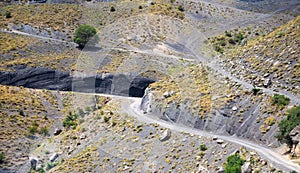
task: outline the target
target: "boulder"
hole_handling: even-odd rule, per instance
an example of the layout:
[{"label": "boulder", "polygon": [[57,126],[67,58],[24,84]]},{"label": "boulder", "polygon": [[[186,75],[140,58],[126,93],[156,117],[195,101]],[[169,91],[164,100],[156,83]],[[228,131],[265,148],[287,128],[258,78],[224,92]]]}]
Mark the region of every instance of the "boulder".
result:
[{"label": "boulder", "polygon": [[159,138],[160,141],[162,142],[168,140],[171,136],[171,131],[168,129],[166,129]]},{"label": "boulder", "polygon": [[85,134],[81,134],[80,136],[80,140],[82,140],[86,138],[86,135]]},{"label": "boulder", "polygon": [[300,125],[299,125],[293,129],[290,133],[289,135],[291,136],[292,140],[299,143],[300,141]]},{"label": "boulder", "polygon": [[246,162],[242,165],[241,170],[242,168],[242,173],[251,173],[252,171],[251,163],[250,162]]},{"label": "boulder", "polygon": [[225,171],[226,170],[222,167],[219,167],[219,171],[218,169],[217,173],[224,173]]},{"label": "boulder", "polygon": [[38,165],[37,163],[36,170],[44,169],[43,168],[43,166],[40,162]]},{"label": "boulder", "polygon": [[221,139],[217,139],[219,140],[216,140],[217,144],[223,144],[224,142],[225,141]]},{"label": "boulder", "polygon": [[238,108],[234,106],[235,107],[232,107],[233,112],[234,111],[237,111]]},{"label": "boulder", "polygon": [[55,153],[50,157],[49,161],[50,159],[50,162],[54,162],[58,157],[58,155],[59,154]]},{"label": "boulder", "polygon": [[226,148],[227,146],[227,144],[222,144],[222,148]]},{"label": "boulder", "polygon": [[31,169],[36,170],[37,162],[38,162],[37,158],[31,157],[29,159],[31,167]]},{"label": "boulder", "polygon": [[174,93],[174,91],[169,91],[171,92],[168,91],[163,94],[163,98],[167,98],[172,96]]},{"label": "boulder", "polygon": [[269,87],[271,84],[271,79],[267,78],[269,79],[265,79],[263,85],[265,87]]},{"label": "boulder", "polygon": [[55,129],[54,134],[55,136],[59,135],[62,131],[61,129]]}]

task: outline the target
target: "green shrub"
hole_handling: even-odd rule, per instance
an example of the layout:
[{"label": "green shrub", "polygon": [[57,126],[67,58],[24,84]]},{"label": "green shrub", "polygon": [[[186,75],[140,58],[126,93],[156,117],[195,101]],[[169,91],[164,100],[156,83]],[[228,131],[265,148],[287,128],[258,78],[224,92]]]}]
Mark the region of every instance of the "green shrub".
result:
[{"label": "green shrub", "polygon": [[107,123],[110,119],[110,117],[108,117],[104,116],[104,122]]},{"label": "green shrub", "polygon": [[233,45],[237,44],[236,43],[234,39],[230,38],[228,41],[228,43],[232,44]]},{"label": "green shrub", "polygon": [[50,162],[47,162],[46,170],[49,170],[58,165],[58,162],[52,162],[54,163]]},{"label": "green shrub", "polygon": [[7,11],[6,12],[5,14],[6,18],[11,18],[12,16],[11,17],[11,12]]},{"label": "green shrub", "polygon": [[20,108],[19,113],[21,116],[25,116],[25,114],[23,110],[21,109]]},{"label": "green shrub", "polygon": [[77,126],[77,121],[76,123],[77,118],[77,115],[76,114],[72,114],[72,112],[69,112],[69,114],[63,121],[63,126],[68,129],[70,127],[72,127],[74,130]]},{"label": "green shrub", "polygon": [[91,107],[86,107],[85,110],[87,112],[91,112],[92,111]]},{"label": "green shrub", "polygon": [[214,48],[214,50],[220,53],[224,53],[224,52],[223,48],[218,45],[215,45]]},{"label": "green shrub", "polygon": [[117,10],[112,6],[110,9],[111,12],[115,12]]},{"label": "green shrub", "polygon": [[285,95],[274,94],[274,96],[272,98],[272,103],[273,105],[277,105],[281,108],[282,108],[287,105],[289,104],[290,99],[284,96]]},{"label": "green shrub", "polygon": [[184,7],[181,5],[179,5],[178,8],[179,11],[183,12],[184,11]]},{"label": "green shrub", "polygon": [[39,127],[36,126],[31,126],[28,128],[28,132],[31,134],[35,134],[37,132],[37,128]]},{"label": "green shrub", "polygon": [[4,161],[5,157],[3,152],[1,152],[0,155],[0,163],[2,163]]},{"label": "green shrub", "polygon": [[235,42],[241,43],[240,42],[244,39],[244,35],[240,33],[235,35],[235,40],[234,38]]},{"label": "green shrub", "polygon": [[225,35],[228,37],[232,37],[231,32],[225,31]]},{"label": "green shrub", "polygon": [[78,108],[78,114],[82,117],[84,117],[84,113],[85,114],[83,110],[80,108]]},{"label": "green shrub", "polygon": [[40,173],[45,173],[45,172],[43,168],[40,168],[36,171]]},{"label": "green shrub", "polygon": [[42,127],[40,131],[40,133],[44,135],[45,136],[49,134],[49,129],[46,127]]},{"label": "green shrub", "polygon": [[99,37],[96,35],[97,31],[96,30],[93,26],[87,25],[82,25],[75,31],[74,42],[78,44],[80,48],[82,48],[88,44],[89,46],[93,46],[99,41]]},{"label": "green shrub", "polygon": [[207,148],[205,144],[201,144],[200,146],[200,150],[203,151],[207,150]]},{"label": "green shrub", "polygon": [[225,173],[241,173],[241,166],[243,165],[244,161],[245,160],[241,159],[239,154],[235,154],[230,156],[227,158],[227,161],[225,169]]},{"label": "green shrub", "polygon": [[281,120],[278,125],[279,127],[279,131],[276,135],[275,137],[282,143],[286,143],[291,149],[293,145],[293,142],[289,134],[294,128],[300,124],[300,106],[297,106],[297,107],[287,110],[287,117]]},{"label": "green shrub", "polygon": [[252,90],[252,92],[254,95],[258,95],[260,91],[260,89],[254,87]]},{"label": "green shrub", "polygon": [[225,39],[220,41],[220,45],[224,47],[225,45],[226,47],[226,44]]}]

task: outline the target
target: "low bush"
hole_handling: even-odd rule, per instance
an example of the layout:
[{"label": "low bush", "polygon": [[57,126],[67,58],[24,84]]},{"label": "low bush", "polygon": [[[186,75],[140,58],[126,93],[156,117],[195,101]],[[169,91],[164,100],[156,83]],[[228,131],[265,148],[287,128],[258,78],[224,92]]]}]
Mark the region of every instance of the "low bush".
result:
[{"label": "low bush", "polygon": [[252,90],[252,92],[254,95],[258,95],[260,91],[260,89],[254,87]]},{"label": "low bush", "polygon": [[73,127],[71,128],[74,129],[77,127],[77,121],[76,123],[77,118],[77,115],[76,114],[72,114],[72,112],[69,112],[69,114],[63,121],[63,126],[68,129],[69,127]]},{"label": "low bush", "polygon": [[179,11],[183,12],[184,11],[184,7],[181,5],[179,5],[178,8]]},{"label": "low bush", "polygon": [[58,162],[52,162],[54,163],[50,162],[47,162],[46,170],[49,170],[58,165]]},{"label": "low bush", "polygon": [[281,108],[282,108],[289,104],[290,99],[284,96],[285,95],[274,94],[274,96],[272,98],[272,103],[273,105],[277,105]]},{"label": "low bush", "polygon": [[235,154],[230,156],[227,158],[227,161],[225,169],[225,173],[241,173],[241,167],[244,163],[244,162],[243,158],[242,160],[239,154]]},{"label": "low bush", "polygon": [[111,12],[115,12],[117,10],[112,6],[110,9]]},{"label": "low bush", "polygon": [[201,144],[200,146],[200,150],[203,151],[207,150],[207,146],[205,144]]},{"label": "low bush", "polygon": [[3,162],[5,157],[3,152],[0,152],[0,163],[2,163]]}]

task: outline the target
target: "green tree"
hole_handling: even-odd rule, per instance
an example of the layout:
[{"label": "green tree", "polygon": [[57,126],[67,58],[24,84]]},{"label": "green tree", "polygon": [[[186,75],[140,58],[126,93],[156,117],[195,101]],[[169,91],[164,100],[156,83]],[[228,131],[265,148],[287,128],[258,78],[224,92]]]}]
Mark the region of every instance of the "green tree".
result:
[{"label": "green tree", "polygon": [[241,173],[241,166],[243,165],[244,161],[245,160],[241,159],[239,154],[235,154],[230,156],[227,158],[227,161],[225,169],[225,173]]},{"label": "green tree", "polygon": [[294,128],[300,124],[300,106],[297,106],[297,107],[287,110],[287,117],[280,121],[278,125],[279,127],[279,131],[276,135],[275,137],[282,143],[286,143],[290,148],[290,150],[293,146],[293,142],[292,139],[289,134]]},{"label": "green tree", "polygon": [[80,48],[82,48],[88,44],[89,46],[93,46],[94,45],[99,41],[99,37],[96,35],[97,31],[96,30],[93,26],[87,25],[82,25],[75,31],[74,42],[78,44]]}]

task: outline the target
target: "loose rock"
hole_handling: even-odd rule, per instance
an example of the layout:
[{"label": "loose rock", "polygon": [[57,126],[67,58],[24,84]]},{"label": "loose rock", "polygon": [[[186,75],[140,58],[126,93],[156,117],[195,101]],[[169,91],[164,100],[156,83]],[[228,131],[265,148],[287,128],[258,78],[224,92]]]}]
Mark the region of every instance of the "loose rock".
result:
[{"label": "loose rock", "polygon": [[55,129],[54,134],[55,136],[59,135],[62,131],[61,129]]},{"label": "loose rock", "polygon": [[50,162],[53,162],[57,159],[58,155],[59,154],[55,153],[50,157],[49,161],[50,159]]},{"label": "loose rock", "polygon": [[251,173],[252,171],[251,163],[250,162],[246,162],[242,165],[242,169],[241,167],[242,171],[242,173]]},{"label": "loose rock", "polygon": [[221,139],[217,139],[219,140],[216,140],[217,144],[223,144],[224,142],[225,141]]},{"label": "loose rock", "polygon": [[39,160],[35,159],[37,158],[31,157],[29,159],[31,167],[31,169],[36,170],[37,161]]},{"label": "loose rock", "polygon": [[159,139],[161,142],[165,141],[169,139],[171,135],[171,133],[169,129],[166,129],[160,137]]},{"label": "loose rock", "polygon": [[237,111],[238,108],[234,106],[235,107],[232,107],[233,112],[234,111]]}]

